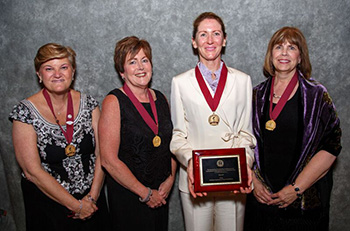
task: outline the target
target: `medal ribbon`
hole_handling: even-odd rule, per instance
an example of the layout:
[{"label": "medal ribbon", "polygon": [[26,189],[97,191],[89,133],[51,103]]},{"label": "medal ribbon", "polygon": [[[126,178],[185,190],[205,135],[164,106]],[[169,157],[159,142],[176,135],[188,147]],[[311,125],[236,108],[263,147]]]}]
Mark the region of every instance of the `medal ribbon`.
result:
[{"label": "medal ribbon", "polygon": [[222,69],[221,74],[218,85],[214,97],[212,97],[205,83],[201,73],[199,69],[198,64],[195,69],[195,74],[197,81],[204,96],[207,102],[207,103],[213,112],[216,111],[216,110],[218,106],[224,89],[227,78],[227,73],[228,71],[226,66],[224,62]]},{"label": "medal ribbon", "polygon": [[156,135],[158,135],[158,119],[157,112],[154,100],[152,95],[149,89],[147,87],[147,91],[149,99],[152,112],[154,116],[155,122],[152,118],[133,93],[127,85],[128,84],[124,83],[123,88],[123,89],[137,110],[143,119],[146,123],[151,129],[154,133]]},{"label": "medal ribbon", "polygon": [[56,122],[60,128],[66,139],[69,145],[71,143],[73,136],[74,111],[72,97],[69,89],[68,93],[67,113],[66,115],[66,123],[67,131],[64,131],[62,127],[59,123],[59,121],[56,116],[54,112],[54,111],[51,99],[48,93],[44,87],[43,92],[43,94],[50,109],[56,120]]},{"label": "medal ribbon", "polygon": [[272,110],[273,99],[274,87],[274,83],[275,77],[272,78],[272,80],[270,92],[270,105],[269,109],[270,119],[275,121],[279,115],[286,103],[298,81],[298,77],[297,70],[288,84],[280,99],[274,109]]}]

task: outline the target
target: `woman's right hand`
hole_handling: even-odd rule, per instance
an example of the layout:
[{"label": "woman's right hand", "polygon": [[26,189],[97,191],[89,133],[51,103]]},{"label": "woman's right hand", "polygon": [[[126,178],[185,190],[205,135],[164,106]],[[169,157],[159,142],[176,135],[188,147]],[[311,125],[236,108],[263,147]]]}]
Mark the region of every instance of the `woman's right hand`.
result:
[{"label": "woman's right hand", "polygon": [[156,208],[161,207],[161,206],[166,204],[166,200],[159,194],[158,190],[156,190],[152,189],[152,196],[151,194],[150,199],[146,204],[151,208]]},{"label": "woman's right hand", "polygon": [[257,179],[254,173],[253,174],[253,180],[254,188],[253,193],[258,202],[265,204],[266,204],[274,199],[271,198],[271,194],[260,181],[260,180]]}]

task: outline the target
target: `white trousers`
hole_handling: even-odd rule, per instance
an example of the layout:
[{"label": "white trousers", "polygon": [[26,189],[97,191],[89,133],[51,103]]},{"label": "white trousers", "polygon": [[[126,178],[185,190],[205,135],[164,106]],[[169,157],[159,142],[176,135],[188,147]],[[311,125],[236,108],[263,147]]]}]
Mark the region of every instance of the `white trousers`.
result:
[{"label": "white trousers", "polygon": [[198,197],[195,199],[188,193],[182,192],[180,191],[182,206],[184,214],[186,231],[243,231],[244,218],[246,195],[244,194],[227,195],[226,193],[208,193],[208,197]]}]

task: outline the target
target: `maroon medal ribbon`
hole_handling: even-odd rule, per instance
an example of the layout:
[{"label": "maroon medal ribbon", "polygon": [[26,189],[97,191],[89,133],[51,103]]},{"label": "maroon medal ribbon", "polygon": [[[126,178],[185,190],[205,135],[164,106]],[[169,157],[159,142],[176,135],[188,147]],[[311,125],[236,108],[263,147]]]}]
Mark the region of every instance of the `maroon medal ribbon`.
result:
[{"label": "maroon medal ribbon", "polygon": [[277,104],[272,111],[272,107],[273,103],[274,85],[275,77],[272,78],[270,93],[270,100],[269,111],[270,119],[272,119],[268,121],[266,125],[267,127],[268,125],[268,123],[272,123],[274,124],[272,128],[271,126],[270,129],[268,127],[265,128],[272,131],[276,126],[275,121],[284,107],[295,87],[298,81],[298,77],[297,70],[288,84],[280,99]]},{"label": "maroon medal ribbon", "polygon": [[155,103],[152,95],[149,89],[147,87],[147,91],[149,99],[152,112],[154,116],[154,121],[152,118],[133,93],[127,85],[128,84],[124,83],[123,88],[123,89],[143,119],[153,132],[155,135],[153,142],[154,146],[157,147],[160,145],[160,138],[158,135],[158,117]]},{"label": "maroon medal ribbon", "polygon": [[195,71],[196,78],[202,92],[209,106],[213,112],[217,109],[226,83],[227,77],[227,73],[228,71],[226,66],[224,62],[222,69],[221,74],[218,85],[214,97],[212,97],[205,83],[201,73],[197,64]]},{"label": "maroon medal ribbon", "polygon": [[214,97],[212,97],[207,86],[206,85],[202,75],[197,64],[195,71],[195,75],[198,83],[200,87],[202,93],[206,101],[213,113],[213,114],[209,116],[208,120],[209,124],[213,126],[217,126],[218,125],[220,120],[219,116],[215,114],[215,112],[219,104],[226,83],[228,70],[224,62],[221,73],[221,75],[219,81]]},{"label": "maroon medal ribbon", "polygon": [[[43,92],[43,94],[50,109],[57,123],[65,137],[68,143],[68,146],[67,146],[70,150],[70,151],[71,152],[67,153],[67,147],[66,149],[66,154],[67,156],[71,156],[75,154],[75,150],[75,146],[69,144],[71,143],[73,136],[74,114],[73,102],[70,90],[68,92],[67,114],[66,115],[66,132],[59,123],[59,121],[55,115],[51,99],[46,89],[44,87]],[[72,150],[70,149],[74,149],[74,150]]]}]

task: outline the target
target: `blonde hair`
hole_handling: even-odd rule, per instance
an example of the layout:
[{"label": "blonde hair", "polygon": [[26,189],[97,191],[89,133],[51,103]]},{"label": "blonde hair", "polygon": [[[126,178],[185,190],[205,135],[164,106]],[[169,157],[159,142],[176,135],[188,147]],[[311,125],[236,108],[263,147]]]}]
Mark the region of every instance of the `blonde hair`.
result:
[{"label": "blonde hair", "polygon": [[57,59],[68,58],[69,61],[74,71],[76,68],[76,63],[75,59],[76,55],[75,51],[71,48],[67,46],[63,46],[59,44],[55,43],[48,43],[39,48],[37,52],[36,56],[34,60],[35,70],[38,72],[42,64],[53,59]]}]

